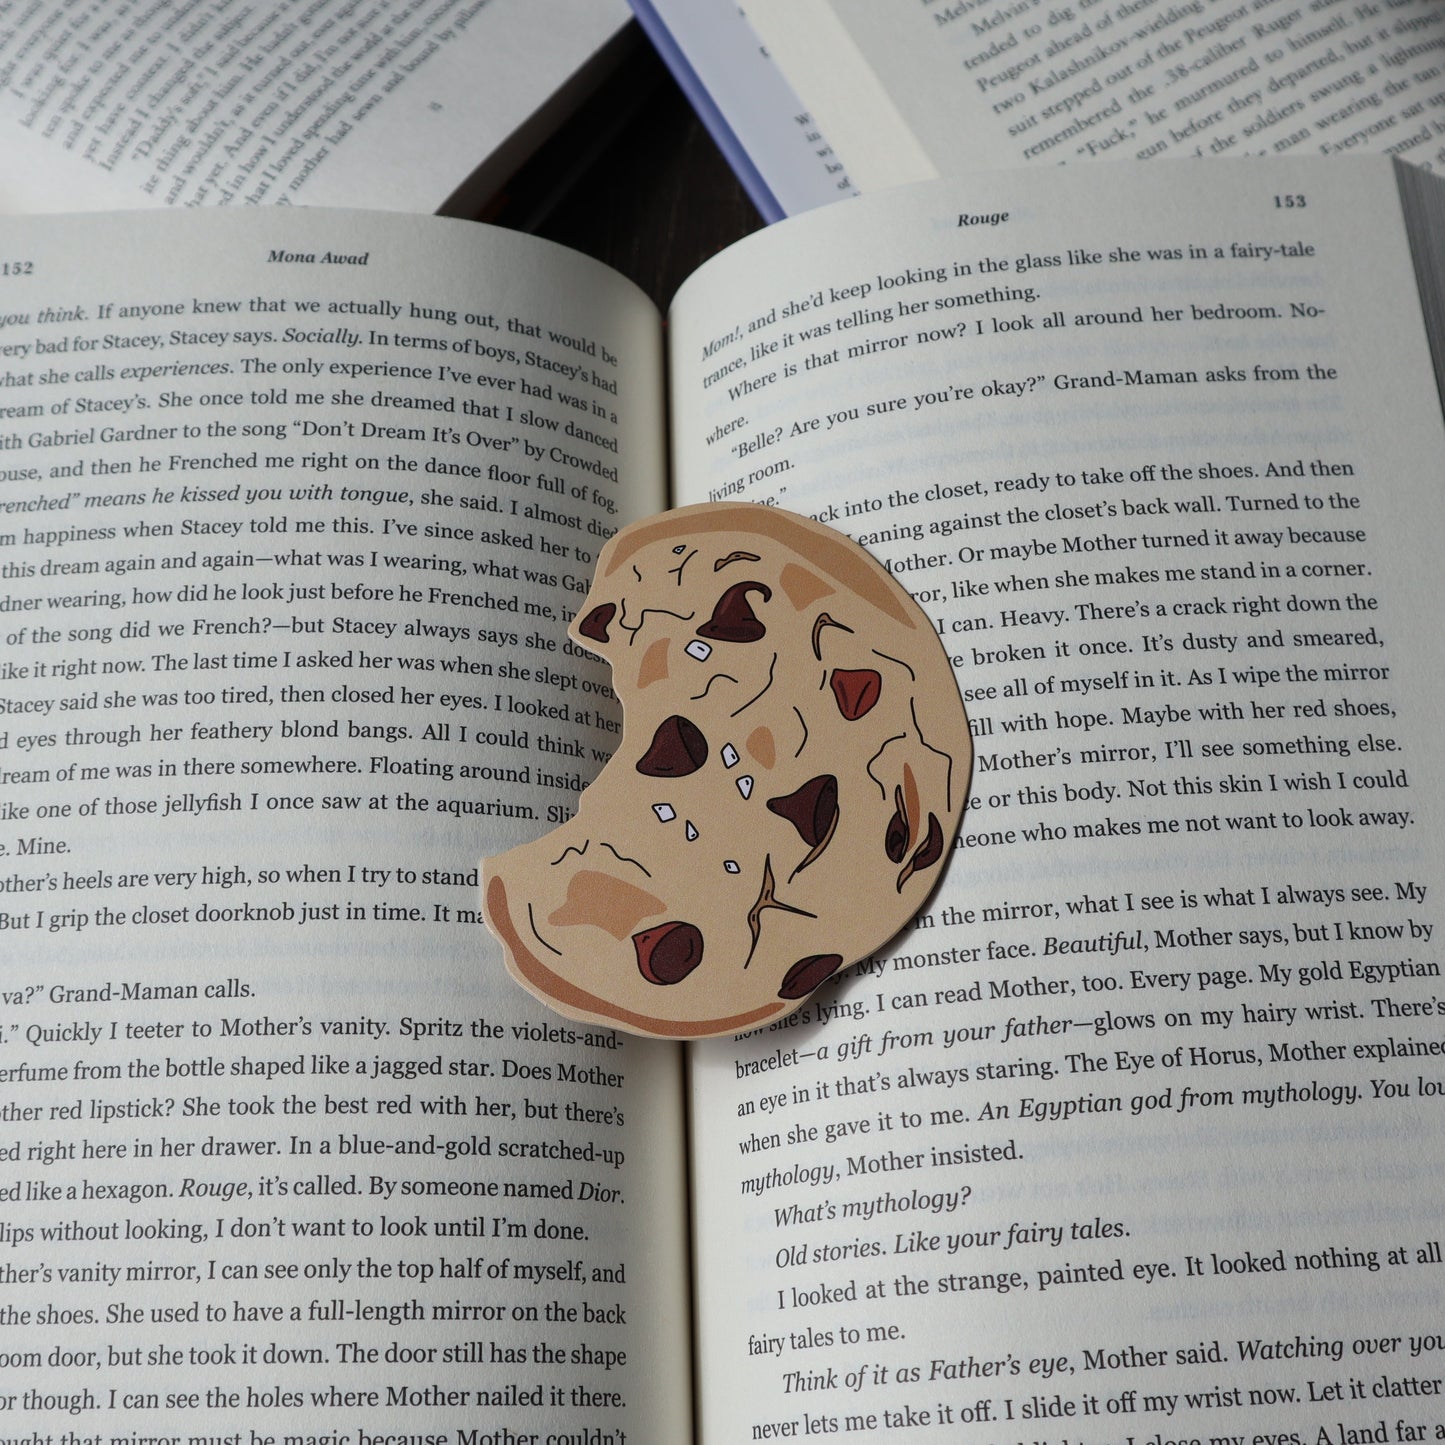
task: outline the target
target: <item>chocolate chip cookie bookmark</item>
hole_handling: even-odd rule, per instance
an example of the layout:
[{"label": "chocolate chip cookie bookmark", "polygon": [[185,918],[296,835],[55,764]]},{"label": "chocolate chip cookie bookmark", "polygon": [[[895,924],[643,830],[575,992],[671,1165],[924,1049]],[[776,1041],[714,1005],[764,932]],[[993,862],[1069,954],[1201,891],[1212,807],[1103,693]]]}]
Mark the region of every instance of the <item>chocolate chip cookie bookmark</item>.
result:
[{"label": "chocolate chip cookie bookmark", "polygon": [[973,758],[968,724],[952,668],[932,621],[883,567],[847,537],[799,515],[752,504],[709,504],[672,511],[625,528],[602,549],[591,591],[570,626],[573,640],[608,661],[624,715],[623,739],[570,820],[544,837],[482,862],[482,904],[487,925],[503,945],[509,971],[530,991],[568,1017],[658,1037],[697,1038],[749,1030],[791,1011],[836,972],[877,951],[919,911],[946,864],[964,809]]}]

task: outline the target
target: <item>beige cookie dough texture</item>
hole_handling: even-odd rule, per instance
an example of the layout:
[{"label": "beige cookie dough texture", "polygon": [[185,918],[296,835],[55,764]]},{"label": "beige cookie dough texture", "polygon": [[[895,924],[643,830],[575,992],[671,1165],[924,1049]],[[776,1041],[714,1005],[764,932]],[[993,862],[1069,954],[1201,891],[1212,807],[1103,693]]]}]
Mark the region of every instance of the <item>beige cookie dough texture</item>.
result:
[{"label": "beige cookie dough texture", "polygon": [[676,510],[628,527],[602,549],[592,590],[568,629],[575,642],[607,659],[624,714],[623,740],[568,822],[536,841],[483,861],[482,887],[485,921],[504,946],[508,968],[523,985],[569,1017],[661,1037],[700,1037],[748,1030],[794,1009],[828,976],[876,951],[918,912],[947,862],[965,803],[972,758],[968,725],[951,666],[930,620],[883,568],[848,538],[803,517],[757,505],[712,504]]}]

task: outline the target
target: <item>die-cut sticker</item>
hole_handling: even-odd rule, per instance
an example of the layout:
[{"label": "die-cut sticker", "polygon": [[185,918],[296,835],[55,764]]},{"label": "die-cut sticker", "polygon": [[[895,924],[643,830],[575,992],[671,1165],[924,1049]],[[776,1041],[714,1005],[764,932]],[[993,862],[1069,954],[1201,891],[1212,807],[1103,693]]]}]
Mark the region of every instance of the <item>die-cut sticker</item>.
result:
[{"label": "die-cut sticker", "polygon": [[[712,503],[667,513],[627,527],[602,548],[590,593],[570,627],[573,641],[607,660],[625,721],[616,752],[555,832],[483,862],[483,912],[514,977],[570,1018],[666,1037],[698,1037],[744,1031],[785,1014],[852,963],[876,952],[918,913],[947,863],[966,801],[972,758],[968,724],[951,665],[932,622],[886,569],[845,536],[780,508]],[[629,888],[568,887],[585,860]],[[584,904],[615,897],[628,899],[625,931],[617,909],[593,919]],[[659,664],[669,653],[691,659],[683,669]],[[739,769],[745,741],[753,772]],[[639,898],[656,912],[636,917]]]}]

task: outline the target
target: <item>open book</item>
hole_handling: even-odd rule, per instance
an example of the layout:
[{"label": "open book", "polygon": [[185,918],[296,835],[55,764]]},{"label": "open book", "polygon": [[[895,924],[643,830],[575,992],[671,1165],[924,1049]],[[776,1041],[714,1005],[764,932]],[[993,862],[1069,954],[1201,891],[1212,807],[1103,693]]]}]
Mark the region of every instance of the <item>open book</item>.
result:
[{"label": "open book", "polygon": [[[1438,311],[1438,246],[1417,234],[1431,182],[1383,162],[1281,162],[986,175],[812,212],[724,252],[682,288],[668,328],[628,282],[546,242],[430,218],[258,210],[6,221],[0,276],[0,1402],[5,1438],[517,1442],[725,1441],[930,1431],[965,1440],[1435,1440],[1443,1424],[1439,894],[1444,882],[1438,564],[1445,437],[1423,315]],[[945,638],[969,706],[977,756],[970,809],[947,876],[912,929],[770,1030],[684,1049],[568,1023],[519,993],[478,921],[477,861],[565,818],[621,727],[604,675],[563,638],[602,538],[647,511],[720,496],[786,505],[849,531],[906,580]]]},{"label": "open book", "polygon": [[[834,145],[852,183],[863,191],[990,166],[1169,157],[1387,152],[1437,169],[1443,160],[1439,109],[1445,102],[1445,8],[1431,0],[1260,0],[1234,4],[1183,0],[746,0],[747,19],[816,128]],[[735,21],[731,0],[646,0],[688,59],[707,72],[729,63],[697,34],[704,23],[720,29]],[[778,115],[768,141],[752,141],[757,126],[733,125],[761,165],[787,143],[792,118]],[[712,96],[732,115],[744,116],[748,106],[723,76],[710,84]],[[742,62],[730,65],[741,85]]]},{"label": "open book", "polygon": [[170,205],[291,204],[470,213],[486,201],[618,62],[629,12],[623,0],[375,0],[365,4],[272,0],[260,8],[211,3],[154,6],[98,0],[67,4],[41,0],[0,15],[0,212],[71,211]]}]

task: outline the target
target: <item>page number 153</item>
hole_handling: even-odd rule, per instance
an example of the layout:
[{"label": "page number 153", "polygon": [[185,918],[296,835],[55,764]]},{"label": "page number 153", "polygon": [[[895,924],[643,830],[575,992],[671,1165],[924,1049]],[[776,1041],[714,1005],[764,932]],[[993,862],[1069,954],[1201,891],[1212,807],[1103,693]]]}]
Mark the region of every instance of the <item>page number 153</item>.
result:
[{"label": "page number 153", "polygon": [[1305,208],[1308,203],[1304,194],[1275,194],[1274,199],[1275,207],[1281,209],[1296,209]]}]

